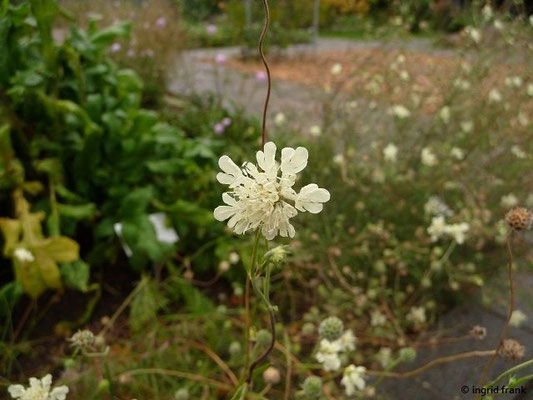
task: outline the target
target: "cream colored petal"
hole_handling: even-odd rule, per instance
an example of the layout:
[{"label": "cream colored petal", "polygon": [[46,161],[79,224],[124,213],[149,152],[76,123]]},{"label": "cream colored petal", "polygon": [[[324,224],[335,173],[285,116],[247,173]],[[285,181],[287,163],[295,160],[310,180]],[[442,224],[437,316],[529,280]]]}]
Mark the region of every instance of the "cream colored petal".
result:
[{"label": "cream colored petal", "polygon": [[238,210],[234,207],[230,206],[218,206],[214,211],[214,216],[216,220],[221,221],[225,221],[225,220],[234,216]]},{"label": "cream colored petal", "polygon": [[265,144],[263,151],[257,151],[256,156],[257,162],[260,168],[262,168],[266,173],[275,167],[275,159],[277,147],[273,142],[269,142]]},{"label": "cream colored petal", "polygon": [[8,387],[8,391],[12,398],[14,399],[22,397],[25,394],[26,390],[22,385],[11,385]]},{"label": "cream colored petal", "polygon": [[296,174],[300,172],[307,166],[308,160],[308,152],[306,148],[302,147],[298,147],[296,150],[289,148],[283,148],[282,153],[281,169],[283,175],[292,175]]},{"label": "cream colored petal", "polygon": [[59,386],[61,387],[54,388],[50,394],[50,400],[65,400],[67,395],[70,389],[66,386]]},{"label": "cream colored petal", "polygon": [[230,185],[234,183],[237,179],[242,177],[242,172],[240,168],[232,161],[230,157],[225,155],[220,158],[218,162],[219,166],[223,172],[217,174],[217,180],[221,183]]}]

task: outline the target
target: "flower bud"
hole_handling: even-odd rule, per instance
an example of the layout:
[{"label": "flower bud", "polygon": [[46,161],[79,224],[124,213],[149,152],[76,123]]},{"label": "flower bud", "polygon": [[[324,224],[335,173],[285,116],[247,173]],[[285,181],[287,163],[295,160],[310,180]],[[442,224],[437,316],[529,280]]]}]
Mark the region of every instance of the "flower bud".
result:
[{"label": "flower bud", "polygon": [[344,326],[342,321],[338,318],[333,316],[327,318],[320,323],[319,329],[319,333],[321,337],[326,339],[330,341],[334,341],[341,337],[344,330]]},{"label": "flower bud", "polygon": [[239,354],[241,352],[242,348],[241,344],[238,342],[235,341],[231,343],[229,347],[229,352],[231,356],[235,356]]},{"label": "flower bud", "polygon": [[189,400],[190,397],[189,394],[188,390],[186,388],[183,388],[179,389],[175,392],[174,397],[175,400]]},{"label": "flower bud", "polygon": [[316,376],[310,376],[305,379],[302,385],[303,392],[306,397],[311,399],[320,398],[322,394],[322,382],[320,378]]},{"label": "flower bud", "polygon": [[405,347],[407,348],[402,348],[399,352],[399,360],[402,362],[412,362],[416,357],[416,351],[415,349],[410,347]]},{"label": "flower bud", "polygon": [[280,382],[280,374],[279,370],[273,367],[268,367],[263,373],[263,377],[264,381],[268,384],[274,385]]},{"label": "flower bud", "polygon": [[265,347],[269,346],[272,340],[272,334],[268,331],[264,329],[257,331],[256,338],[256,342],[258,346]]}]

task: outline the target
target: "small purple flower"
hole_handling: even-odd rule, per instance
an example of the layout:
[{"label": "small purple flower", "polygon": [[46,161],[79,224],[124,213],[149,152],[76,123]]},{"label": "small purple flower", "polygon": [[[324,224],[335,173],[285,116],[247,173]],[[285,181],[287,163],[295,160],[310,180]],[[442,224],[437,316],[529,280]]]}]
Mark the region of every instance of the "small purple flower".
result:
[{"label": "small purple flower", "polygon": [[155,23],[157,27],[165,27],[166,25],[166,19],[165,17],[161,17],[157,19]]},{"label": "small purple flower", "polygon": [[208,24],[206,28],[207,33],[211,35],[216,33],[217,29],[216,25],[212,24]]},{"label": "small purple flower", "polygon": [[214,130],[215,134],[222,134],[224,132],[225,128],[225,127],[222,123],[218,123],[214,126]]},{"label": "small purple flower", "polygon": [[218,54],[217,54],[215,59],[217,64],[222,64],[226,63],[227,59],[227,56],[221,53],[220,53]]},{"label": "small purple flower", "polygon": [[256,80],[261,82],[266,80],[267,78],[267,73],[263,71],[258,71],[256,74]]},{"label": "small purple flower", "polygon": [[133,48],[132,50],[131,47],[127,52],[127,56],[131,58],[135,56],[135,52]]},{"label": "small purple flower", "polygon": [[227,117],[223,119],[221,123],[225,127],[229,126],[232,122],[231,118]]},{"label": "small purple flower", "polygon": [[112,44],[111,48],[111,52],[114,53],[115,53],[121,50],[121,44],[116,42]]}]

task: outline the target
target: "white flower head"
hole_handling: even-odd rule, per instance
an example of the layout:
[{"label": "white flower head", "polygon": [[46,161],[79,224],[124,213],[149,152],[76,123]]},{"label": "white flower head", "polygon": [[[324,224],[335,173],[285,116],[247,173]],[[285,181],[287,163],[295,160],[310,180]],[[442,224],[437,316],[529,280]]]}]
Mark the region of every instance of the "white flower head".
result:
[{"label": "white flower head", "polygon": [[51,390],[52,376],[49,374],[41,379],[32,377],[29,381],[29,387],[25,388],[21,385],[11,385],[8,387],[8,391],[12,399],[27,400],[65,400],[70,388],[66,386],[57,387]]},{"label": "white flower head", "polygon": [[435,155],[429,147],[427,147],[422,149],[421,154],[421,160],[424,165],[428,166],[432,166],[436,165],[438,161],[436,156]]},{"label": "white flower head", "polygon": [[457,147],[453,147],[450,152],[451,156],[457,159],[458,160],[463,160],[465,156],[464,152],[461,148]]},{"label": "white flower head", "polygon": [[517,205],[518,203],[518,198],[512,193],[510,193],[501,197],[500,204],[505,208],[511,208]]},{"label": "white flower head", "polygon": [[476,43],[480,43],[482,38],[481,33],[479,30],[471,26],[467,26],[464,30],[466,34],[470,37],[472,41]]},{"label": "white flower head", "polygon": [[461,130],[466,133],[470,133],[473,129],[474,124],[473,123],[473,122],[469,120],[470,121],[462,121],[460,124]]},{"label": "white flower head", "polygon": [[283,125],[286,121],[286,115],[281,112],[279,112],[275,115],[274,120],[275,124],[279,126]]},{"label": "white flower head", "polygon": [[399,119],[403,119],[408,118],[411,114],[410,110],[405,107],[406,106],[400,105],[395,105],[390,108],[390,113]]},{"label": "white flower head", "polygon": [[439,116],[444,123],[447,124],[449,123],[451,114],[449,106],[444,106],[439,112]]},{"label": "white flower head", "polygon": [[329,371],[335,371],[339,369],[341,365],[341,361],[339,357],[339,352],[342,350],[341,345],[339,340],[334,341],[330,341],[326,339],[322,339],[319,346],[319,349],[316,355],[316,359],[323,364],[324,370]]},{"label": "white flower head", "polygon": [[502,96],[500,92],[497,88],[494,88],[490,90],[488,96],[489,102],[494,103],[498,103],[502,101]]},{"label": "white flower head", "polygon": [[384,160],[392,162],[396,162],[397,158],[398,148],[395,144],[391,143],[389,143],[383,150]]},{"label": "white flower head", "polygon": [[309,128],[309,132],[313,137],[317,137],[321,136],[322,132],[321,127],[317,125],[314,125]]},{"label": "white flower head", "polygon": [[228,226],[238,234],[260,229],[267,240],[273,240],[277,235],[294,238],[295,230],[289,220],[301,212],[319,213],[323,208],[323,203],[329,201],[331,195],[326,189],[320,188],[314,183],[303,186],[298,194],[293,188],[298,173],[306,167],[308,160],[308,151],[303,146],[295,149],[288,147],[281,150],[281,164],[276,161],[276,145],[272,142],[267,142],[263,151],[258,151],[256,156],[257,166],[250,162],[244,163],[242,168],[238,167],[226,154],[220,158],[219,165],[222,171],[217,176],[217,180],[221,183],[229,186],[230,190],[221,196],[226,205],[217,207],[214,211],[214,217],[220,221],[228,220]]},{"label": "white flower head", "polygon": [[529,83],[527,87],[527,94],[531,97],[533,97],[533,83]]},{"label": "white flower head", "polygon": [[518,158],[522,159],[527,158],[527,154],[517,145],[513,145],[510,150],[513,155]]},{"label": "white flower head", "polygon": [[520,327],[527,319],[527,317],[525,313],[520,310],[514,310],[512,314],[511,313],[511,318],[509,322],[510,325],[516,327]]},{"label": "white flower head", "polygon": [[412,307],[406,317],[408,321],[415,325],[422,325],[426,323],[426,311],[424,307],[418,307],[414,306],[416,307]]},{"label": "white flower head", "polygon": [[334,75],[339,75],[342,71],[342,64],[338,63],[335,63],[331,68],[330,72]]},{"label": "white flower head", "polygon": [[493,11],[491,5],[489,4],[485,4],[485,5],[482,9],[482,14],[484,19],[487,20],[487,21],[491,19],[493,15]]},{"label": "white flower head", "polygon": [[13,254],[14,256],[19,262],[24,263],[30,263],[34,261],[35,261],[35,257],[33,255],[28,249],[22,247],[18,247],[20,248],[15,249]]},{"label": "white flower head", "polygon": [[446,229],[447,225],[446,225],[444,216],[440,215],[440,216],[433,217],[430,225],[427,230],[430,236],[432,241],[435,242],[440,239],[440,238],[446,234]]},{"label": "white flower head", "polygon": [[365,378],[366,372],[366,368],[362,366],[356,366],[352,364],[345,368],[343,376],[341,380],[341,384],[345,387],[345,391],[347,396],[352,396],[356,391],[356,389],[360,391],[364,390],[366,386]]},{"label": "white flower head", "polygon": [[357,342],[357,338],[356,337],[353,333],[351,329],[347,329],[338,340],[339,343],[341,347],[341,351],[351,351],[355,349],[355,346]]},{"label": "white flower head", "polygon": [[385,325],[387,321],[386,316],[379,310],[374,310],[371,314],[371,321],[370,323],[372,327],[379,327]]},{"label": "white flower head", "polygon": [[454,213],[443,200],[439,196],[435,196],[435,195],[430,197],[424,206],[424,210],[427,215],[436,216],[450,216]]},{"label": "white flower head", "polygon": [[469,230],[470,228],[468,223],[464,222],[460,223],[448,225],[447,225],[445,229],[445,232],[457,242],[457,244],[463,244],[466,239],[466,234]]}]

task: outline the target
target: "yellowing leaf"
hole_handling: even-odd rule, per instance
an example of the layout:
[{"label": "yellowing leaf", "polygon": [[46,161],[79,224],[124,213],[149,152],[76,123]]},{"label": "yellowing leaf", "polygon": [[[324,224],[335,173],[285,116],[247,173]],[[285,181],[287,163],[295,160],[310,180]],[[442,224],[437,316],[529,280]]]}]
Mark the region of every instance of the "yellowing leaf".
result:
[{"label": "yellowing leaf", "polygon": [[3,252],[4,256],[9,256],[15,248],[20,239],[21,229],[21,223],[17,220],[6,218],[0,218],[0,229],[3,235],[4,239],[4,247]]},{"label": "yellowing leaf", "polygon": [[57,262],[71,262],[77,260],[79,257],[79,246],[77,242],[67,237],[58,236],[60,237],[54,237],[43,239],[33,245],[36,252],[38,251],[43,253],[51,259]]},{"label": "yellowing leaf", "polygon": [[35,261],[31,264],[33,264],[37,267],[40,274],[42,280],[47,287],[51,288],[58,289],[62,288],[60,273],[58,266],[54,259],[50,257],[48,253],[42,249],[35,249],[34,256],[35,254]]},{"label": "yellowing leaf", "polygon": [[46,286],[41,277],[38,267],[37,260],[31,263],[20,263],[17,259],[13,259],[15,271],[16,278],[18,282],[20,282],[23,287],[25,292],[32,298],[37,298],[40,294],[46,290]]}]

